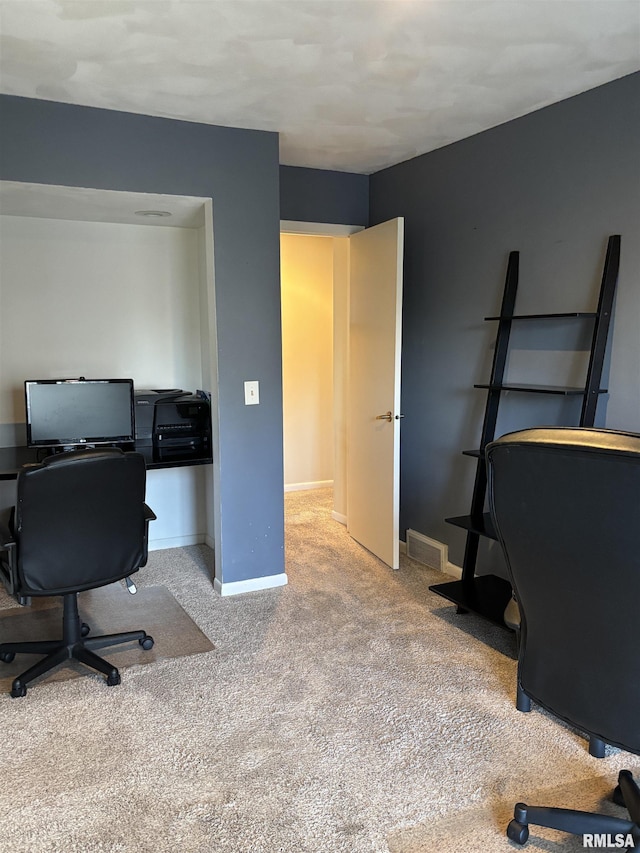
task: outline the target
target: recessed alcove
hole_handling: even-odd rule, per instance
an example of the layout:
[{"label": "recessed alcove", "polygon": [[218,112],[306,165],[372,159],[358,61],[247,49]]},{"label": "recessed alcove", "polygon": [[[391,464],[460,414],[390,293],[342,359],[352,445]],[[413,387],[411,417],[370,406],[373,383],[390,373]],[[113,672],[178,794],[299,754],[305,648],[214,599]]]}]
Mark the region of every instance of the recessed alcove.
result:
[{"label": "recessed alcove", "polygon": [[[213,235],[211,199],[3,181],[0,190],[0,446],[24,445],[24,379],[133,377],[136,389],[178,387],[191,391],[210,390],[215,408],[217,389],[211,386],[217,376],[213,298]],[[215,506],[211,465],[148,471],[147,498],[159,517],[150,529],[152,549],[205,542],[213,547]],[[0,509],[14,503],[15,483],[0,482]]]}]

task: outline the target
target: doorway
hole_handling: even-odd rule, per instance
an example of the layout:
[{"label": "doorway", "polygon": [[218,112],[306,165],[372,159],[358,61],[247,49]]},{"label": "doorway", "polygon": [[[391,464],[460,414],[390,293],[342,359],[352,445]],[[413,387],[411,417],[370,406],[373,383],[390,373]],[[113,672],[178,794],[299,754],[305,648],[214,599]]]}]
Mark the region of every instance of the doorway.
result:
[{"label": "doorway", "polygon": [[[404,220],[398,218],[366,229],[357,227],[338,235],[309,227],[304,231],[281,228],[282,262],[282,309],[285,484],[290,488],[306,489],[333,484],[334,496],[333,518],[347,525],[351,536],[395,570],[399,565],[399,462],[402,271]],[[307,466],[292,474],[296,458]],[[319,258],[325,274],[320,276],[313,259]]]},{"label": "doorway", "polygon": [[281,270],[283,369],[283,410],[285,491],[333,487],[333,518],[346,525],[346,409],[349,251],[349,235],[363,229],[358,226],[330,226],[312,223],[282,223],[281,240]]}]

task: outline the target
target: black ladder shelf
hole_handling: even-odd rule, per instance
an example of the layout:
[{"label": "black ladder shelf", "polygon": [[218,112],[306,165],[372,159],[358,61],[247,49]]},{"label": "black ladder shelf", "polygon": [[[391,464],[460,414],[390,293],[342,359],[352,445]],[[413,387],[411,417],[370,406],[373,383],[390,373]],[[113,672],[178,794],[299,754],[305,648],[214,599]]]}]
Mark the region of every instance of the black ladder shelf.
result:
[{"label": "black ladder shelf", "polygon": [[[495,575],[475,575],[480,536],[498,540],[489,515],[485,510],[487,479],[484,454],[486,445],[494,439],[501,394],[506,391],[582,396],[582,405],[579,427],[593,427],[599,395],[608,391],[600,386],[613,303],[618,275],[621,235],[611,235],[608,242],[597,311],[568,313],[518,315],[514,313],[519,271],[519,252],[513,250],[509,256],[500,316],[484,318],[498,323],[490,382],[473,386],[487,390],[487,400],[479,450],[462,451],[466,455],[478,458],[470,514],[444,519],[449,523],[465,529],[467,533],[461,579],[429,586],[431,590],[456,605],[459,613],[470,611],[477,613],[497,624],[504,626],[504,611],[512,596],[512,589],[508,581]],[[572,317],[581,319],[592,318],[594,322],[588,367],[584,386],[576,387],[547,386],[509,383],[504,380],[512,323],[522,321]]]}]

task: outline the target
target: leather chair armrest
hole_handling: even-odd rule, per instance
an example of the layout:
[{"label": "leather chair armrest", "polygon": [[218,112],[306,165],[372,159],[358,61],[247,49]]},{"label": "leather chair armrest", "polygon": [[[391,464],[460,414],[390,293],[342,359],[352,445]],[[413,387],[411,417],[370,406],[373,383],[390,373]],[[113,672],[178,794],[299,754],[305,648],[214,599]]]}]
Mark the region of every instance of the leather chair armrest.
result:
[{"label": "leather chair armrest", "polygon": [[150,507],[145,503],[143,508],[145,527],[143,545],[143,559],[139,567],[146,565],[148,557],[148,532],[149,522],[157,519],[156,515]]},{"label": "leather chair armrest", "polygon": [[149,521],[156,520],[157,516],[145,502],[144,507],[144,518],[147,525]]}]

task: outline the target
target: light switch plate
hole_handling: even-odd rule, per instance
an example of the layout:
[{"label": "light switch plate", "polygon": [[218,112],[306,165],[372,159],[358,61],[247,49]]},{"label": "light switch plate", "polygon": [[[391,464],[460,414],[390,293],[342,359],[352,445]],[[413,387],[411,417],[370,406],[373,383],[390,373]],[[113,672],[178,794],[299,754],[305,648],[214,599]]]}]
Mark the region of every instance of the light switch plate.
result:
[{"label": "light switch plate", "polygon": [[256,381],[244,381],[245,405],[255,405],[259,404],[259,381],[255,380]]}]

